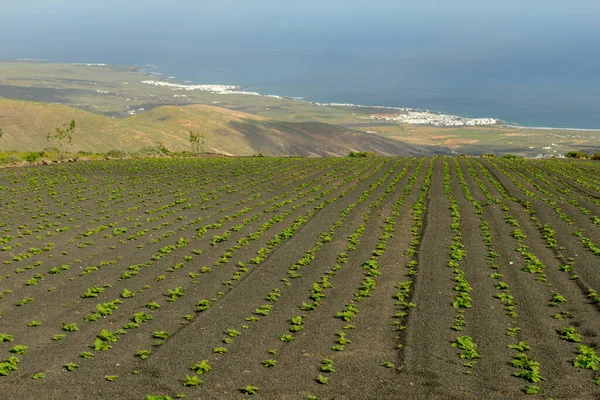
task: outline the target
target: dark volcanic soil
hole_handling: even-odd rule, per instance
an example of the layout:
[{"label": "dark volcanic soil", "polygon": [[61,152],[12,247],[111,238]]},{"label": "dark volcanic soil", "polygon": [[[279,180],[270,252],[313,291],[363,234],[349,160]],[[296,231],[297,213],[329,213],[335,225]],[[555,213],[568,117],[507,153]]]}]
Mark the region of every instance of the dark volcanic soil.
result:
[{"label": "dark volcanic soil", "polygon": [[[522,398],[527,390],[539,390],[546,399],[599,399],[598,371],[573,366],[582,346],[596,352],[600,328],[599,309],[593,294],[600,289],[600,255],[588,247],[600,244],[600,227],[593,218],[600,215],[597,164],[437,157],[433,158],[130,160],[0,170],[0,394],[2,399],[144,399],[147,395],[202,399],[264,398],[275,399]],[[452,305],[457,292],[456,269],[449,267],[452,240],[462,241],[465,253],[458,266],[470,286],[471,307],[459,309]],[[522,351],[539,370],[541,381],[526,380],[511,362]],[[452,345],[458,337],[470,337],[480,358],[461,358],[462,350]],[[522,270],[534,256],[544,267],[535,274]],[[512,296],[515,312],[511,314],[501,297]],[[204,373],[190,369],[205,360],[210,367]],[[459,314],[465,317],[461,330],[452,329]],[[410,287],[405,297],[398,298],[400,284]],[[566,328],[575,333],[569,341],[563,336]],[[507,346],[527,342],[521,351]],[[565,180],[577,171],[577,183]],[[557,293],[566,301],[551,302]],[[456,203],[458,216],[449,206]]]}]

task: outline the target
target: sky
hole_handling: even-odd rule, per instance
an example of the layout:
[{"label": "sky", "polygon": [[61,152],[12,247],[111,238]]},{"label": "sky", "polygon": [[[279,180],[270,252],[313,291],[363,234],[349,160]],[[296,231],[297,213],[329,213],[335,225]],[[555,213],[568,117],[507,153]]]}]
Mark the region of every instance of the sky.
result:
[{"label": "sky", "polygon": [[[447,0],[443,1],[427,0],[416,1],[382,0],[305,0],[301,2],[288,2],[269,0],[173,0],[169,1],[159,0],[1,0],[0,32],[3,38],[13,41],[40,39],[46,34],[75,34],[74,28],[91,31],[112,29],[132,35],[149,34],[176,37],[192,33],[236,37],[257,46],[282,46],[274,36],[303,33],[316,39],[325,34],[337,45],[352,46],[352,38],[368,31],[383,40],[374,45],[392,47],[391,39],[385,40],[387,33],[405,33],[418,41],[419,37],[434,36],[446,44],[469,44],[486,41],[490,47],[518,46],[523,35],[542,44],[549,41],[559,41],[573,31],[595,33],[600,32],[600,0],[557,1],[553,0],[505,0],[501,1]],[[349,30],[355,34],[348,37]]]}]

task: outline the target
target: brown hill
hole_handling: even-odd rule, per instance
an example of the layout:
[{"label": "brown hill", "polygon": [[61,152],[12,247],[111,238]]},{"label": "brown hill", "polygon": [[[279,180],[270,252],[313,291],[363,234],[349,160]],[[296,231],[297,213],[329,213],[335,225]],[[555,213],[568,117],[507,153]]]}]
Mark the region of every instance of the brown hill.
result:
[{"label": "brown hill", "polygon": [[46,134],[74,118],[77,124],[72,150],[103,152],[113,149],[133,152],[147,146],[156,145],[159,141],[173,151],[190,150],[189,130],[205,135],[205,150],[232,155],[250,155],[258,153],[273,156],[298,155],[303,156],[340,156],[352,151],[368,151],[383,155],[415,155],[440,153],[439,149],[415,146],[367,133],[318,122],[283,122],[224,108],[204,105],[172,106],[159,107],[124,119],[114,118],[63,105],[0,99],[0,127],[4,132],[4,137],[0,139],[0,149],[26,151],[43,149],[54,145],[47,141]]}]

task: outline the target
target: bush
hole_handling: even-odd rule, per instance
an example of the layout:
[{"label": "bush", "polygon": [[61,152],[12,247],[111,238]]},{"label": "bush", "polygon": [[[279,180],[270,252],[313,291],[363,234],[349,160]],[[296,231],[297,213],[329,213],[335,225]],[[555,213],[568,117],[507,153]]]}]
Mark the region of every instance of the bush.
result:
[{"label": "bush", "polygon": [[569,152],[564,155],[568,158],[571,158],[584,159],[588,158],[588,156],[585,152],[581,151],[571,151]]},{"label": "bush", "polygon": [[507,155],[503,155],[502,158],[507,159],[520,159],[523,157],[512,154],[505,154]]},{"label": "bush", "polygon": [[12,165],[19,164],[23,161],[22,160],[20,157],[14,155],[10,155],[2,159],[0,159],[0,164],[5,165]]},{"label": "bush", "polygon": [[115,158],[119,159],[126,158],[128,154],[121,150],[114,150],[114,149],[109,151],[104,155],[108,158]]},{"label": "bush", "polygon": [[44,151],[40,152],[28,152],[25,158],[28,162],[32,163],[36,161],[38,159],[45,156],[47,154]]},{"label": "bush", "polygon": [[600,152],[596,152],[591,158],[593,160],[600,160]]},{"label": "bush", "polygon": [[160,149],[154,146],[147,146],[137,151],[135,154],[137,156],[147,157],[148,156],[160,156],[164,154]]},{"label": "bush", "polygon": [[352,151],[346,156],[349,157],[377,157],[377,154],[372,152],[352,152]]}]

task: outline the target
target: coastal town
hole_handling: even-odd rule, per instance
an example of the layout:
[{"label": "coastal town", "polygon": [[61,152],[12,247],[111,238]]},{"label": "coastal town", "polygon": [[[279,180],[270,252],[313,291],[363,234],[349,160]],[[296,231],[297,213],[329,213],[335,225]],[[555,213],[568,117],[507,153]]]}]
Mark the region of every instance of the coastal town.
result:
[{"label": "coastal town", "polygon": [[[441,127],[472,126],[478,126],[503,125],[503,121],[492,118],[467,118],[454,115],[445,114],[427,110],[416,110],[409,108],[388,107],[380,106],[364,106],[353,104],[327,103],[315,103],[308,101],[306,102],[321,106],[355,107],[370,108],[379,108],[389,110],[393,110],[396,114],[373,115],[369,118],[373,120],[381,120],[403,124],[426,125]],[[242,91],[239,86],[231,85],[207,84],[185,84],[154,80],[145,80],[140,83],[156,86],[169,88],[176,91],[201,91],[219,94],[233,94],[259,96],[278,98],[283,98],[283,96],[273,95],[264,95],[258,92]],[[307,100],[295,99],[305,101]]]},{"label": "coastal town", "polygon": [[372,115],[369,119],[387,121],[402,124],[427,125],[441,127],[472,126],[481,126],[500,125],[505,123],[500,120],[492,118],[467,118],[454,115],[444,114],[427,110],[422,111],[418,111],[411,109],[401,109],[398,114],[392,115]]},{"label": "coastal town", "polygon": [[242,91],[239,90],[239,86],[231,85],[207,84],[183,84],[152,80],[145,80],[140,83],[156,86],[169,88],[173,90],[196,91],[201,91],[219,94],[237,94],[246,95],[261,96],[261,94],[256,92]]}]

